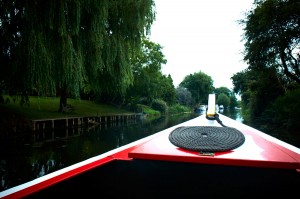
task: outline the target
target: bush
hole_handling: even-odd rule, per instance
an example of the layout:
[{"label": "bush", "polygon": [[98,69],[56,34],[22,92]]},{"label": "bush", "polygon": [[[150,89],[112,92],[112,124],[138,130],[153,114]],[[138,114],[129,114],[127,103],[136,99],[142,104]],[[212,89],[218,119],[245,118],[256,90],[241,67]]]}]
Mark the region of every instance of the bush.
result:
[{"label": "bush", "polygon": [[137,107],[138,112],[142,112],[143,114],[152,115],[160,115],[160,112],[151,108],[151,107],[145,105],[139,104],[135,105],[138,107],[138,109]]},{"label": "bush", "polygon": [[179,113],[192,112],[191,108],[189,108],[189,107],[178,104],[175,105],[170,107],[169,106],[169,111],[167,112],[172,113]]},{"label": "bush", "polygon": [[269,108],[265,111],[264,116],[269,118],[272,119],[272,122],[279,125],[284,128],[288,129],[289,130],[300,130],[299,120],[300,118],[300,100],[299,102],[300,94],[300,89],[296,89],[298,90],[293,90],[286,93],[285,95],[278,98],[271,104]]},{"label": "bush", "polygon": [[162,113],[167,113],[168,111],[168,106],[165,101],[158,99],[154,99],[156,100],[153,100],[151,107],[152,108],[155,110],[157,110],[161,112]]}]

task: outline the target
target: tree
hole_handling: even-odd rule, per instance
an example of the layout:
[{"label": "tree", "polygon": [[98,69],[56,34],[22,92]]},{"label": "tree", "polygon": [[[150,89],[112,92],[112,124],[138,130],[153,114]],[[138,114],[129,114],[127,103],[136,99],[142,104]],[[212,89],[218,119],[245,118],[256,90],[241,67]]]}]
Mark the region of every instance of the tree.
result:
[{"label": "tree", "polygon": [[192,96],[193,99],[196,104],[200,103],[201,104],[207,104],[208,96],[213,90],[213,81],[211,77],[204,73],[200,71],[201,72],[196,72],[185,77],[183,81],[178,85],[181,87],[183,87],[187,89],[191,92]]},{"label": "tree", "polygon": [[233,92],[232,95],[229,96],[230,102],[229,108],[232,109],[233,109],[238,106],[239,106],[239,104],[236,96]]},{"label": "tree", "polygon": [[215,88],[214,91],[217,96],[222,93],[226,94],[228,97],[229,97],[232,92],[231,91],[231,90],[226,87],[218,87],[220,88]]},{"label": "tree", "polygon": [[300,119],[300,100],[299,102],[300,94],[300,88],[299,88],[287,92],[286,95],[281,96],[274,100],[268,107],[263,116],[265,120],[268,119],[268,121],[272,125],[276,127],[274,128],[280,129],[282,134],[287,133],[284,131],[282,131],[282,129],[287,129],[290,133],[295,135],[292,137],[297,137],[297,133],[299,138],[300,127],[299,123]]},{"label": "tree", "polygon": [[247,70],[243,72],[239,72],[232,77],[234,86],[234,92],[240,92],[242,97],[243,105],[244,103],[244,108],[249,110],[250,115],[250,119],[253,120],[261,116],[261,115],[266,108],[270,104],[278,97],[284,94],[284,88],[282,87],[282,83],[276,72],[275,68],[268,68],[261,70]]},{"label": "tree", "polygon": [[218,95],[217,98],[217,104],[219,105],[223,105],[225,109],[226,108],[229,107],[230,103],[230,98],[224,93],[222,93]]},{"label": "tree", "polygon": [[134,79],[133,83],[128,90],[127,98],[141,103],[142,102],[149,105],[154,99],[160,99],[165,101],[171,104],[175,102],[175,90],[171,76],[167,76],[162,74],[161,69],[162,65],[167,62],[162,52],[162,47],[158,44],[152,42],[145,38],[143,41],[141,50],[136,56],[131,59],[133,75]]},{"label": "tree", "polygon": [[149,33],[151,25],[155,17],[153,0],[131,0],[123,1],[101,0],[90,1],[80,0],[69,1],[65,0],[57,1],[26,0],[22,1],[11,1],[1,4],[1,39],[5,38],[5,42],[1,43],[1,59],[9,60],[1,68],[6,68],[3,81],[13,90],[30,91],[34,88],[39,95],[54,95],[58,92],[61,97],[60,108],[67,103],[67,95],[78,96],[82,85],[88,83],[95,92],[115,92],[120,93],[124,92],[132,82],[130,59],[135,51],[140,48],[141,38]]},{"label": "tree", "polygon": [[233,87],[233,92],[241,96],[242,101],[246,104],[248,104],[250,100],[250,87],[252,83],[252,82],[256,81],[257,78],[255,72],[251,70],[247,69],[244,70],[235,74],[231,77],[231,79],[233,83],[234,89]]},{"label": "tree", "polygon": [[246,41],[245,46],[245,55],[244,60],[248,62],[250,70],[252,68],[259,69],[269,67],[275,67],[278,73],[285,76],[287,80],[296,82],[300,85],[300,55],[299,51],[300,45],[300,5],[299,0],[267,0],[263,1],[256,1],[256,8],[248,12],[246,19],[240,22],[245,25],[244,41]]},{"label": "tree", "polygon": [[171,75],[165,76],[164,74],[161,79],[161,86],[160,90],[162,91],[161,94],[160,98],[166,102],[170,105],[175,104],[176,102],[176,92]]},{"label": "tree", "polygon": [[[226,107],[230,107],[232,109],[238,105],[236,96],[235,96],[234,92],[229,89],[226,87],[218,87],[220,88],[215,88],[214,91],[215,92],[218,104],[222,104]],[[222,94],[225,94],[228,98],[230,100],[225,99],[225,98],[223,95],[220,99],[222,99],[220,103],[219,100],[219,96]],[[225,102],[222,102],[223,101]]]},{"label": "tree", "polygon": [[190,91],[185,88],[178,86],[176,89],[176,99],[178,104],[186,106],[192,106],[193,102],[192,96]]},{"label": "tree", "polygon": [[[284,98],[288,93],[297,94],[297,92],[290,92],[298,89],[300,85],[300,56],[299,52],[300,46],[300,7],[299,0],[256,0],[254,9],[246,14],[246,19],[240,22],[245,25],[244,31],[245,50],[244,59],[248,64],[248,68],[234,75],[232,78],[234,86],[234,92],[241,94],[243,113],[243,117],[247,118],[248,122],[262,130],[268,126],[272,126],[272,124],[281,113],[291,109],[282,102],[296,99],[296,97],[292,98]],[[294,114],[285,114],[285,121],[294,121]],[[275,107],[280,104],[282,107]]]}]

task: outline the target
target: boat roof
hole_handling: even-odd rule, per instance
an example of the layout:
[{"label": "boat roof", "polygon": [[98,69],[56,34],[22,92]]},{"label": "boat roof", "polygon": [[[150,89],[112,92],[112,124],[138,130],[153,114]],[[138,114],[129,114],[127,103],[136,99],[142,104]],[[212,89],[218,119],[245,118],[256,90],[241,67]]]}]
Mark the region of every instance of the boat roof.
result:
[{"label": "boat roof", "polygon": [[245,142],[237,148],[227,151],[201,154],[197,151],[193,151],[180,148],[172,144],[169,140],[169,135],[171,131],[181,126],[221,126],[215,121],[207,120],[205,117],[201,116],[187,122],[162,131],[159,135],[129,152],[129,158],[154,160],[171,161],[176,161],[211,164],[231,165],[257,167],[278,168],[295,169],[299,171],[300,167],[300,156],[299,149],[265,134],[264,133],[226,117],[219,115],[220,119],[228,126],[232,126],[244,134],[245,138]]}]

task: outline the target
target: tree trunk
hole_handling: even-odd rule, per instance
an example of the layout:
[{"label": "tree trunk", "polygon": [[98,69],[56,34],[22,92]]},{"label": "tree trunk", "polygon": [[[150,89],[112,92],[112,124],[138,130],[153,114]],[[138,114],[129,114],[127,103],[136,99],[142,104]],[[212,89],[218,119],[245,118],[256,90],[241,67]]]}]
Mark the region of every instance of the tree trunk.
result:
[{"label": "tree trunk", "polygon": [[59,110],[57,111],[61,112],[64,112],[67,105],[67,89],[65,88],[61,88],[60,91],[60,97]]}]

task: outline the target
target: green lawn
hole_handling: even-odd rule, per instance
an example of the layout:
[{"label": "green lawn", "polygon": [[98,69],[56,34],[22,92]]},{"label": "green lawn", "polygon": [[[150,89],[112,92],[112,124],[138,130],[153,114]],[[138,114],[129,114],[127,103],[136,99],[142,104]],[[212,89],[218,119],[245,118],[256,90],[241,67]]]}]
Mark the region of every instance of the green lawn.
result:
[{"label": "green lawn", "polygon": [[[26,105],[20,106],[18,102],[14,103],[12,99],[8,100],[11,102],[0,106],[0,112],[2,106],[2,109],[10,110],[14,112],[22,115],[30,119],[39,119],[60,118],[67,117],[84,116],[88,116],[107,115],[116,114],[129,113],[129,111],[124,109],[120,109],[111,105],[102,104],[98,104],[91,101],[85,100],[72,99],[68,99],[67,103],[75,109],[66,113],[62,113],[58,112],[59,104],[59,98],[55,97],[29,97],[30,105]],[[4,98],[9,98],[8,96]]]}]

